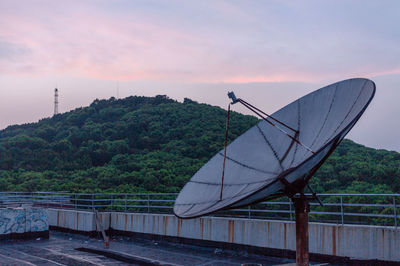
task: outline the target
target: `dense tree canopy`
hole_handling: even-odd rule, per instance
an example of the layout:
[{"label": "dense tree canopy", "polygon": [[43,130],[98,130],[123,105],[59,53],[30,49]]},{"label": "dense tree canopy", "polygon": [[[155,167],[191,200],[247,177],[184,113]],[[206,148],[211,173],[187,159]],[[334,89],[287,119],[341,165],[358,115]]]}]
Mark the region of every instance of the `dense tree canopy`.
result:
[{"label": "dense tree canopy", "polygon": [[[78,109],[30,124],[10,126],[0,132],[0,191],[104,191],[127,192],[147,191],[162,192],[177,192],[192,175],[214,154],[223,147],[226,111],[220,108],[204,104],[199,104],[187,98],[182,104],[165,96],[155,97],[130,97],[123,99],[95,100],[90,106]],[[400,192],[400,153],[368,148],[345,139],[312,180],[312,184],[317,191],[376,192]],[[242,115],[234,112],[232,115],[229,136],[231,141],[257,122],[255,117]]]}]

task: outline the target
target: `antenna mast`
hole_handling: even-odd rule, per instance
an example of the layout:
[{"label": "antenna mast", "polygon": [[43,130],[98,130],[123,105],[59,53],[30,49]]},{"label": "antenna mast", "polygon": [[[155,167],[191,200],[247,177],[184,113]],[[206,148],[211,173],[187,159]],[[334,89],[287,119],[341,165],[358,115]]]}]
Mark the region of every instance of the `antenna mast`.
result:
[{"label": "antenna mast", "polygon": [[58,113],[58,102],[59,104],[58,99],[58,90],[59,89],[55,88],[54,101],[54,115],[57,115]]},{"label": "antenna mast", "polygon": [[117,81],[117,97],[115,98],[119,99],[119,81]]}]

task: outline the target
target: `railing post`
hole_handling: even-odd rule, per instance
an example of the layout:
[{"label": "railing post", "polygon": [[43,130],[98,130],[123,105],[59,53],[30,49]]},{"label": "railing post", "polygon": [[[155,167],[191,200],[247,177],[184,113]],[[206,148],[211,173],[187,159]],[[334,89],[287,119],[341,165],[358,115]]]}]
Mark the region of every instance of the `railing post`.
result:
[{"label": "railing post", "polygon": [[127,212],[127,194],[125,194],[125,205],[124,212]]},{"label": "railing post", "polygon": [[147,193],[147,205],[148,213],[150,213],[150,195],[151,194]]},{"label": "railing post", "polygon": [[94,193],[92,193],[92,201],[91,202],[92,206],[92,210],[96,209],[94,207]]},{"label": "railing post", "polygon": [[341,222],[343,226],[344,224],[344,218],[343,203],[343,197],[341,194],[340,198],[341,208]]},{"label": "railing post", "polygon": [[251,207],[249,204],[248,209],[248,219],[251,219]]},{"label": "railing post", "polygon": [[292,213],[292,203],[290,199],[289,198],[289,203],[290,211],[289,209],[290,220],[292,221],[293,220]]},{"label": "railing post", "polygon": [[74,207],[76,211],[77,209],[77,195],[78,194],[74,193]]},{"label": "railing post", "polygon": [[393,196],[393,200],[394,216],[394,225],[397,229],[397,212],[396,207],[397,209],[396,204],[396,200],[395,196]]},{"label": "railing post", "polygon": [[110,198],[111,202],[111,211],[113,211],[113,200],[114,198],[112,193],[111,196],[111,200]]}]

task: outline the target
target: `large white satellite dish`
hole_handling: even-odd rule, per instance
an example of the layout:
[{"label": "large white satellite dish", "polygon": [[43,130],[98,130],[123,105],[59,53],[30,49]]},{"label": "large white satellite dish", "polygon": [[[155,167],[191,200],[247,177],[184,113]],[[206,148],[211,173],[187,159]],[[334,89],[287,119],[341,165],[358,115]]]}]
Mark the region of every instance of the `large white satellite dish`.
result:
[{"label": "large white satellite dish", "polygon": [[[184,187],[175,201],[174,210],[175,215],[181,218],[194,218],[221,210],[243,206],[262,200],[270,199],[285,195],[292,196],[302,190],[310,178],[342,140],[362,115],[375,94],[375,85],[371,80],[360,78],[355,78],[332,84],[311,93],[291,103],[263,120],[239,137],[226,147],[226,157],[223,149],[209,160],[190,180]],[[232,94],[233,102],[240,102],[260,114],[260,110],[240,99],[236,99]]]}]

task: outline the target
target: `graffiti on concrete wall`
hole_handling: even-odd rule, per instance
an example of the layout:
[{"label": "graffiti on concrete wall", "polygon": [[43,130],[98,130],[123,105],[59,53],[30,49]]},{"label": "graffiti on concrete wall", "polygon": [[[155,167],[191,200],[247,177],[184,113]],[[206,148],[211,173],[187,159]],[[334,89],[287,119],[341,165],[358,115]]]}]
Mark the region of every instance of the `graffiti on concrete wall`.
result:
[{"label": "graffiti on concrete wall", "polygon": [[41,209],[29,209],[26,216],[27,226],[28,227],[30,232],[38,232],[45,231],[49,230],[48,218],[47,213],[45,210]]},{"label": "graffiti on concrete wall", "polygon": [[47,231],[49,228],[47,214],[44,210],[40,209],[22,209],[0,209],[0,234],[20,233],[31,232],[38,232]]},{"label": "graffiti on concrete wall", "polygon": [[20,233],[24,233],[26,228],[26,219],[25,210],[3,209],[4,210],[0,210],[0,234]]}]

